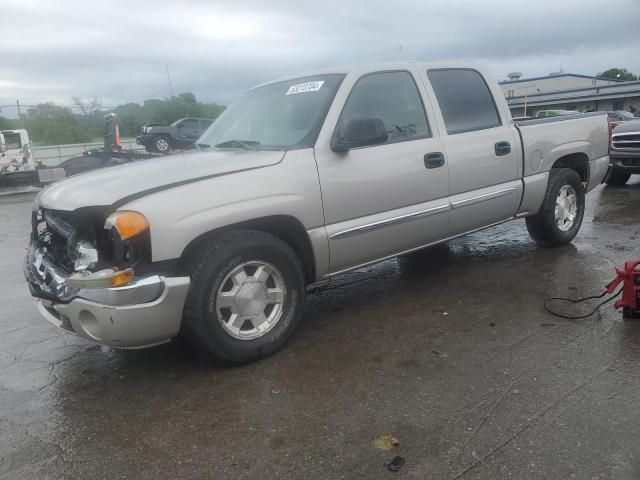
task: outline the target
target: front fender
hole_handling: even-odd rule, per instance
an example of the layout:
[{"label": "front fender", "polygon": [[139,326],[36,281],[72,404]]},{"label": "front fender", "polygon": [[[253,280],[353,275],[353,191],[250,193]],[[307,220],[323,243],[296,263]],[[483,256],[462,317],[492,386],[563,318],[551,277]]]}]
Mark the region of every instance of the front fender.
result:
[{"label": "front fender", "polygon": [[[318,176],[312,149],[287,152],[283,161],[277,164],[263,168],[238,172],[223,176],[190,183],[153,193],[124,204],[118,209],[139,211],[149,220],[152,246],[152,260],[156,262],[179,258],[187,246],[196,238],[213,230],[263,217],[285,215],[299,220],[307,232],[324,230],[324,221]],[[317,241],[317,248],[329,249],[325,242]],[[321,256],[328,257],[328,251]]]}]

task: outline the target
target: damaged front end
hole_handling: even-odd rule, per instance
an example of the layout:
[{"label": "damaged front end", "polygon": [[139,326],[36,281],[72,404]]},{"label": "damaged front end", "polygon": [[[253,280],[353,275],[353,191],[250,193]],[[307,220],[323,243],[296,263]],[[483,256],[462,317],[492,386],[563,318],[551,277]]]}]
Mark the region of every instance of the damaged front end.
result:
[{"label": "damaged front end", "polygon": [[37,208],[32,212],[32,231],[29,249],[24,265],[24,272],[32,295],[37,298],[39,311],[49,322],[66,331],[100,343],[123,348],[138,348],[164,342],[175,336],[179,330],[183,305],[189,285],[189,277],[165,277],[150,271],[151,247],[149,228],[145,218],[137,212],[117,211],[110,214],[99,208],[86,208],[71,212]]},{"label": "damaged front end", "polygon": [[95,292],[85,291],[104,288],[125,286],[134,280],[134,269],[138,264],[150,262],[150,243],[148,227],[143,225],[136,232],[128,231],[124,239],[116,226],[108,221],[113,215],[108,217],[100,210],[86,210],[78,212],[64,212],[42,209],[37,209],[32,214],[32,230],[28,256],[25,265],[25,273],[32,295],[46,300],[67,303],[78,296],[91,299],[95,297]]},{"label": "damaged front end", "polygon": [[[77,296],[77,289],[69,288],[66,284],[66,279],[74,273],[77,266],[86,270],[93,265],[97,264],[99,259],[97,244],[98,239],[93,224],[86,221],[89,216],[70,212],[58,212],[37,208],[32,213],[32,229],[28,254],[25,264],[25,275],[33,296],[51,301],[67,303]],[[80,219],[84,220],[80,228]]]}]

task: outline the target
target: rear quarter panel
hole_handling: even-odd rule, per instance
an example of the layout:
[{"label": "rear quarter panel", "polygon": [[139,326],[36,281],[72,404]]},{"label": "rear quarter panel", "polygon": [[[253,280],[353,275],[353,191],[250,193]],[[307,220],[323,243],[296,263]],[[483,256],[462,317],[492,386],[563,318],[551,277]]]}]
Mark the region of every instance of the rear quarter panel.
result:
[{"label": "rear quarter panel", "polygon": [[606,173],[609,164],[608,151],[609,146],[607,118],[605,112],[596,112],[592,114],[583,114],[567,117],[556,117],[520,122],[516,123],[521,136],[524,156],[523,167],[523,176],[525,191],[519,214],[523,215],[537,212],[541,205],[546,189],[549,172],[557,160],[571,154],[584,154],[589,161],[589,169],[587,187],[587,192],[600,184]]},{"label": "rear quarter panel", "polygon": [[546,121],[540,120],[527,121],[518,123],[518,128],[521,133],[524,152],[524,176],[533,175],[550,170],[553,165],[559,158],[574,153],[584,153],[590,161],[606,156],[608,152],[608,127],[606,116],[603,111],[602,114],[590,114],[565,117],[553,117]]}]

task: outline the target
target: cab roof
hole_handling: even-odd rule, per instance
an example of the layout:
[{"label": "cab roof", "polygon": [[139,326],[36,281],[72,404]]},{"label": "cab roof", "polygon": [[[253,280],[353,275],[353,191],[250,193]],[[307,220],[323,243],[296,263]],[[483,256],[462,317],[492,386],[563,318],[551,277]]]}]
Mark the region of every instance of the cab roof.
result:
[{"label": "cab roof", "polygon": [[351,74],[360,75],[377,71],[404,70],[410,68],[415,68],[427,70],[434,69],[447,69],[451,68],[462,69],[474,69],[486,76],[489,72],[483,65],[472,62],[441,63],[414,61],[406,61],[402,62],[391,62],[360,64],[333,67],[303,72],[295,75],[291,75],[272,80],[253,87],[250,90],[268,85],[317,75],[340,74],[346,75]]}]

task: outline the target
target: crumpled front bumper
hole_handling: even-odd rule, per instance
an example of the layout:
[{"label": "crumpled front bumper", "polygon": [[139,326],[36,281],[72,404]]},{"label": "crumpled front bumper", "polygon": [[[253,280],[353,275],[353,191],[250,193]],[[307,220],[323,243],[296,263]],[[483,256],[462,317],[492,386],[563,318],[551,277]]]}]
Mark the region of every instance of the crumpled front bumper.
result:
[{"label": "crumpled front bumper", "polygon": [[[162,286],[162,294],[156,300],[146,303],[116,306],[94,302],[81,298],[77,298],[66,304],[39,299],[37,303],[38,310],[49,323],[65,331],[98,343],[120,348],[143,348],[167,342],[179,333],[184,303],[189,285],[189,277],[158,277]],[[131,292],[141,288],[136,284],[127,286]],[[116,289],[103,289],[110,290],[109,294],[114,294]]]},{"label": "crumpled front bumper", "polygon": [[94,342],[120,348],[142,348],[166,342],[178,334],[181,322],[183,309],[190,282],[190,277],[168,277],[153,275],[135,279],[133,283],[120,287],[93,289],[70,290],[64,286],[66,272],[52,264],[45,253],[32,244],[25,263],[25,275],[32,295],[38,298],[37,307],[44,318],[56,327]]}]

